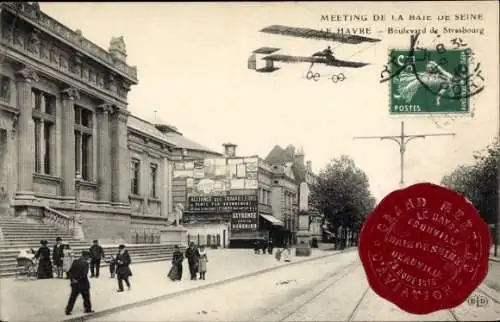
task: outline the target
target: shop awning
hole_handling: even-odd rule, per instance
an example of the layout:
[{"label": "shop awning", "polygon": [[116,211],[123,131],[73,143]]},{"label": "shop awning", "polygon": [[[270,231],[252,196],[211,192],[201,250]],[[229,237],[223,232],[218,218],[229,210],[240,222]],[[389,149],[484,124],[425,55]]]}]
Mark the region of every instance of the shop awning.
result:
[{"label": "shop awning", "polygon": [[279,220],[275,217],[271,215],[260,214],[260,216],[269,222],[274,226],[284,226],[284,224],[283,222]]}]

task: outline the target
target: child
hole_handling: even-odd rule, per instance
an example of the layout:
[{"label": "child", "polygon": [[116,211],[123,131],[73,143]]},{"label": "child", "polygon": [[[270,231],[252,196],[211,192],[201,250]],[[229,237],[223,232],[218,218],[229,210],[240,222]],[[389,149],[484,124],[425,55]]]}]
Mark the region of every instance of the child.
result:
[{"label": "child", "polygon": [[207,269],[207,264],[208,260],[207,256],[207,252],[204,246],[202,244],[199,249],[199,267],[198,267],[200,275],[200,279],[205,280],[205,276]]},{"label": "child", "polygon": [[73,256],[71,248],[69,244],[68,243],[64,243],[63,246],[63,255],[64,253],[63,262],[63,269],[65,273],[66,277],[66,279],[69,279],[68,274],[68,272],[73,262]]},{"label": "child", "polygon": [[109,264],[110,276],[110,278],[114,278],[115,277],[116,267],[116,260],[115,256],[109,256],[107,260],[104,261]]}]

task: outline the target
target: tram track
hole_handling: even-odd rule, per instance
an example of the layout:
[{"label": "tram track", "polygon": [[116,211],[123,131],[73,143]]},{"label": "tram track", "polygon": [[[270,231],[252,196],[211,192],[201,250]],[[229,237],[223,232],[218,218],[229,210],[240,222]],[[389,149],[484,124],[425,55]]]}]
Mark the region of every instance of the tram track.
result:
[{"label": "tram track", "polygon": [[353,321],[358,311],[361,304],[366,296],[366,295],[370,289],[370,287],[368,286],[356,304],[353,310],[350,314],[347,320],[348,322]]},{"label": "tram track", "polygon": [[361,267],[359,262],[357,261],[345,266],[338,271],[327,276],[325,281],[311,288],[303,294],[280,306],[269,310],[255,320],[258,321],[285,321],[328,290],[335,286],[338,282]]}]

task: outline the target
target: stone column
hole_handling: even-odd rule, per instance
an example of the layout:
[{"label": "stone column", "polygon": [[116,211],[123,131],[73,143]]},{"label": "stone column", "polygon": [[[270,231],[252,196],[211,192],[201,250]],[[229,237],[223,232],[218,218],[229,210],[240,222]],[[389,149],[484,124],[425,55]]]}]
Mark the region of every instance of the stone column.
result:
[{"label": "stone column", "polygon": [[79,98],[79,94],[77,90],[73,88],[66,88],[61,92],[62,110],[61,112],[62,116],[61,136],[62,154],[61,162],[62,160],[63,195],[69,197],[75,197],[75,182],[74,182],[76,173],[75,166],[75,137],[74,128],[75,122],[74,105],[74,101]]},{"label": "stone column", "polygon": [[129,204],[130,176],[130,154],[127,145],[128,138],[127,121],[130,112],[122,108],[114,107],[111,119],[111,148],[112,170],[112,201],[115,203]]},{"label": "stone column", "polygon": [[19,108],[20,112],[18,120],[18,192],[24,193],[33,191],[33,174],[35,170],[35,157],[33,153],[35,146],[34,123],[32,117],[32,96],[31,91],[32,87],[32,83],[38,81],[38,77],[35,71],[27,68],[24,68],[16,72],[17,107]]},{"label": "stone column", "polygon": [[97,109],[98,113],[97,117],[98,129],[98,152],[97,150],[98,158],[98,199],[102,201],[111,201],[111,190],[112,176],[111,172],[112,168],[111,163],[111,149],[110,136],[109,115],[112,111],[112,105],[104,103],[106,104],[99,105]]}]

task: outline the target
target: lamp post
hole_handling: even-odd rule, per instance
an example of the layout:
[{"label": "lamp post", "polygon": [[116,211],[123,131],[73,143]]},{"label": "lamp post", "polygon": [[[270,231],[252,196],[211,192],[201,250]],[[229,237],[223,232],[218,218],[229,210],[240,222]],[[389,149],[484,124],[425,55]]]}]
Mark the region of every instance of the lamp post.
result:
[{"label": "lamp post", "polygon": [[406,135],[404,127],[404,123],[402,120],[401,125],[401,134],[398,136],[371,136],[355,137],[352,139],[371,139],[390,140],[395,142],[398,144],[400,152],[400,180],[399,184],[400,188],[404,188],[405,184],[404,179],[404,157],[407,150],[406,145],[411,141],[415,139],[420,138],[425,139],[426,137],[437,136],[455,136],[455,133],[450,133],[428,134],[428,133],[413,135]]},{"label": "lamp post", "polygon": [[74,218],[76,224],[79,220],[79,212],[78,210],[80,206],[80,187],[82,178],[78,170],[75,175],[75,211]]}]

